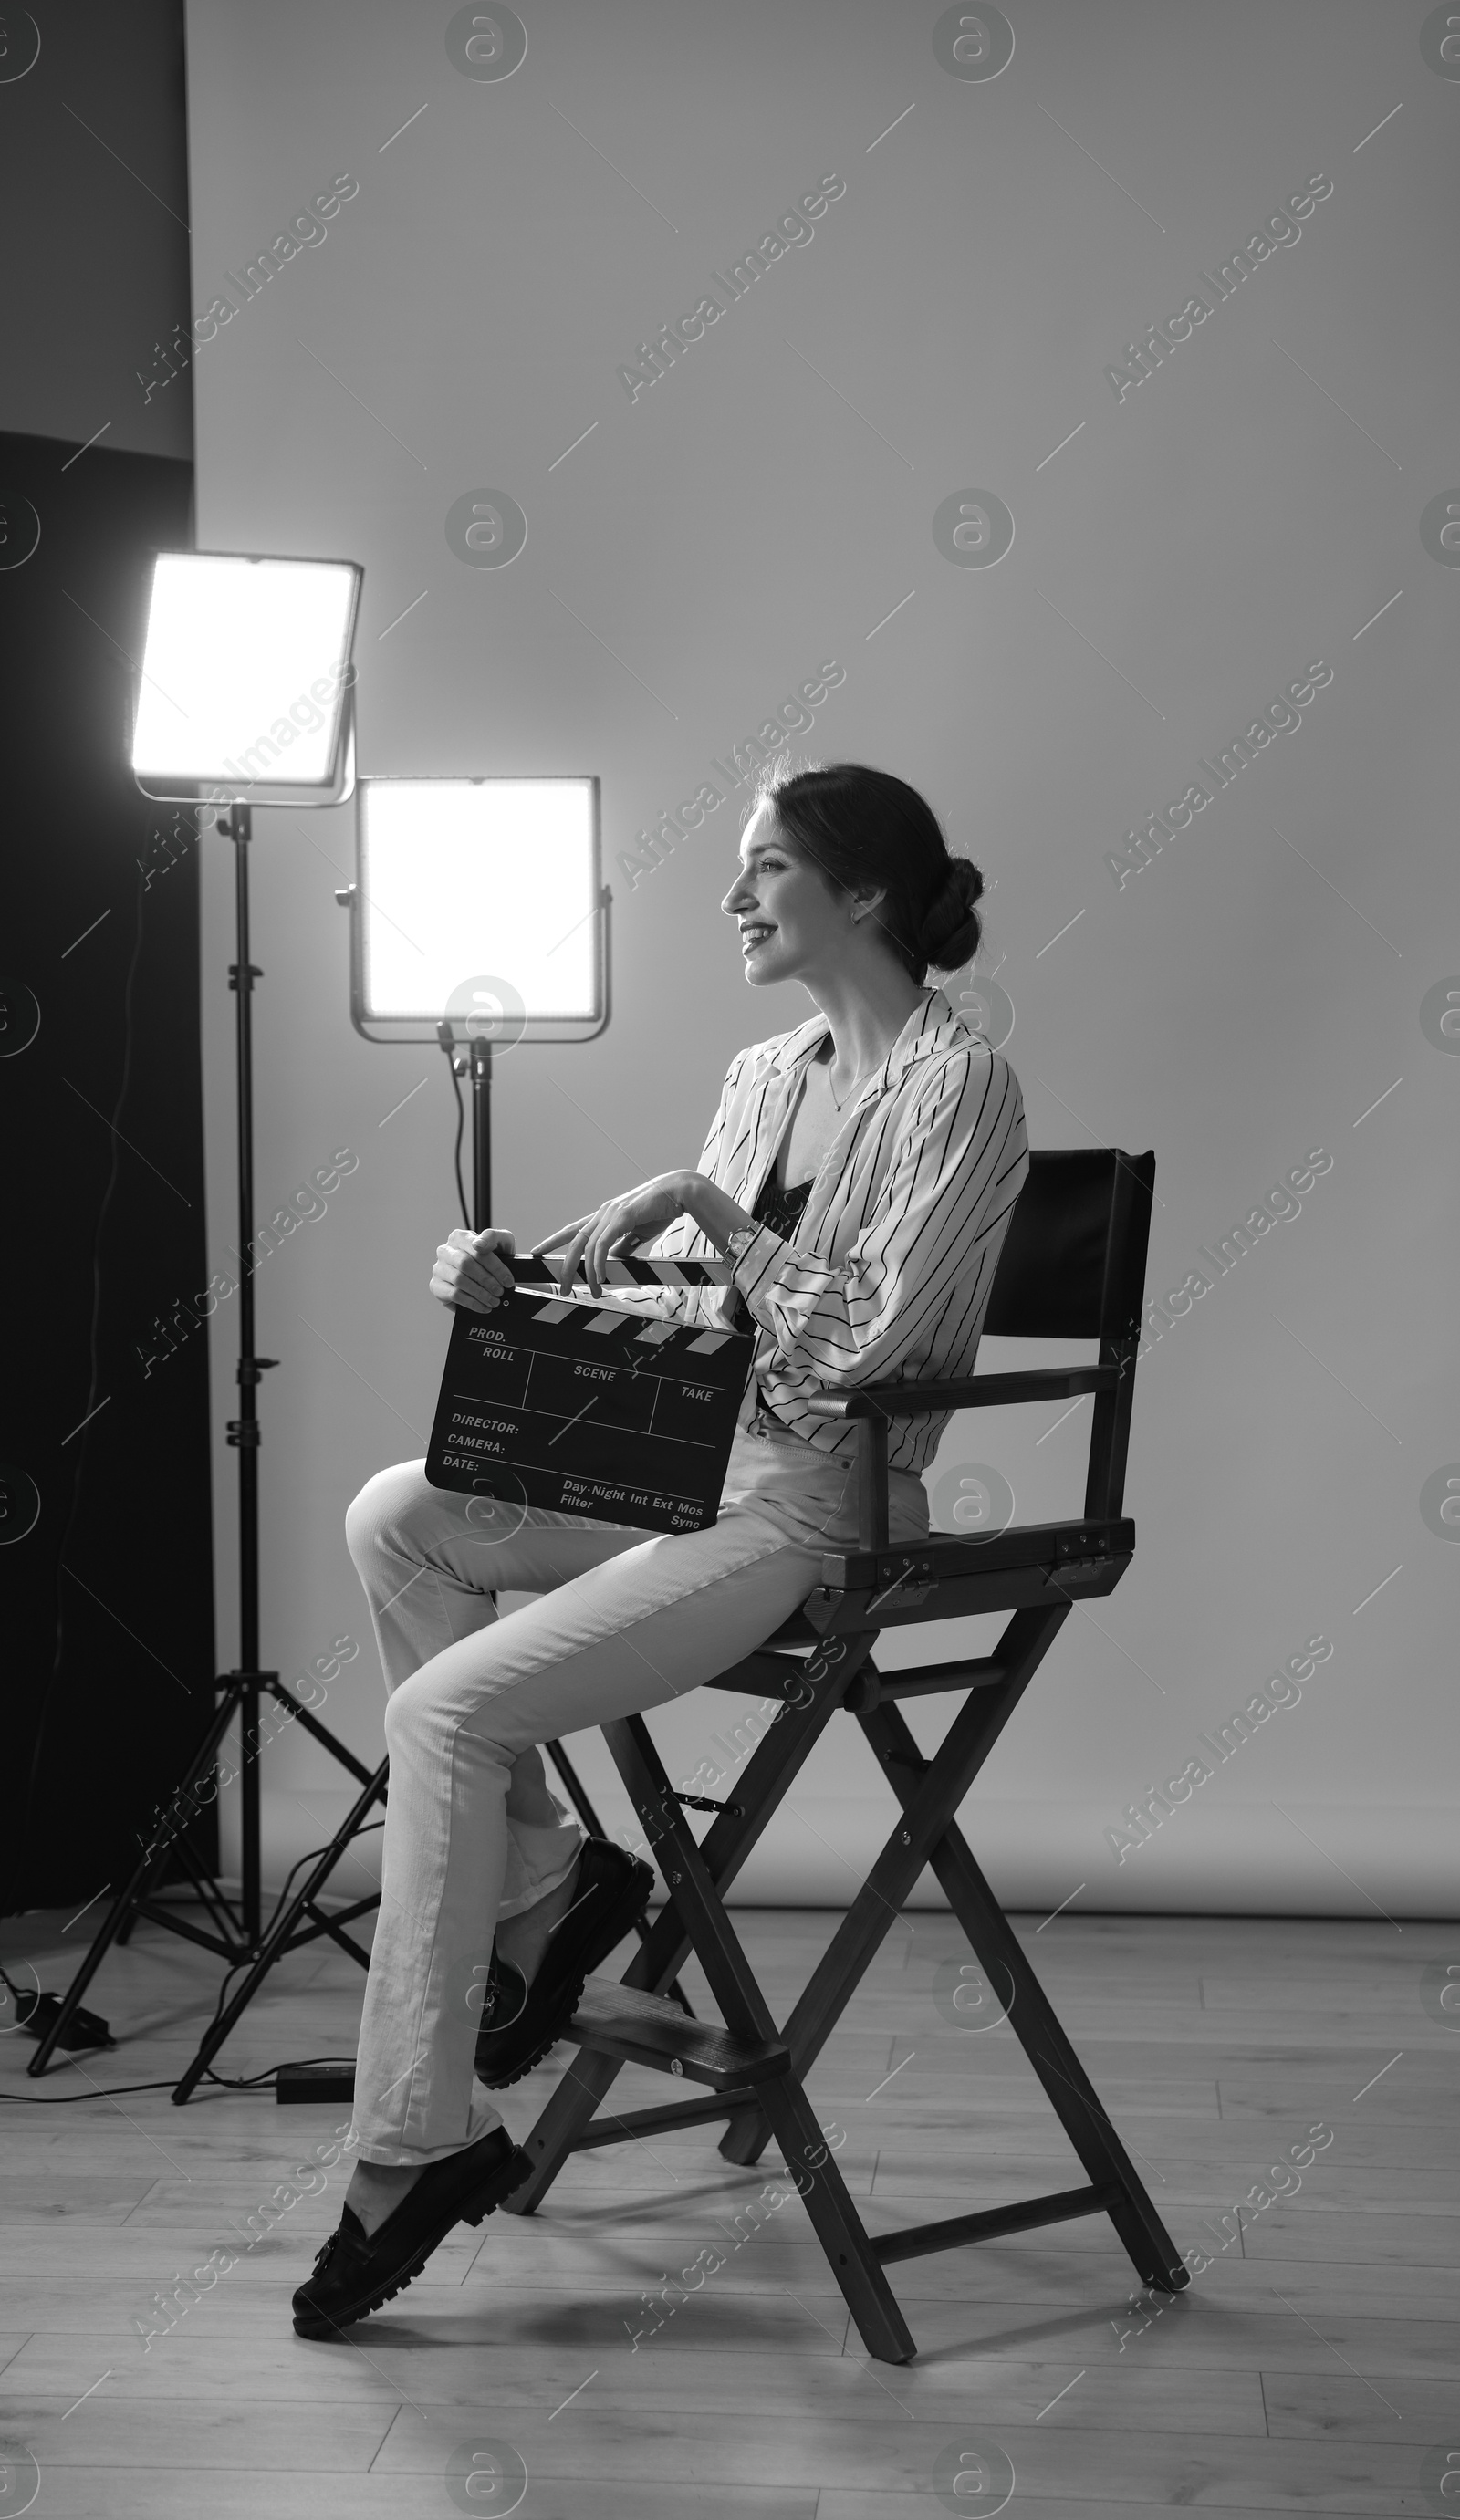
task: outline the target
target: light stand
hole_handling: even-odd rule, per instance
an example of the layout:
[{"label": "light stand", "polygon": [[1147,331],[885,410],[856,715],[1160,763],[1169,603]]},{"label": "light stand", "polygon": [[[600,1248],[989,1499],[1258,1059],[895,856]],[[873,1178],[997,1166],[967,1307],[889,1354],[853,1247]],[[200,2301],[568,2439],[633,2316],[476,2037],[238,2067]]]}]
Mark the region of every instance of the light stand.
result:
[{"label": "light stand", "polygon": [[492,1046],[488,1038],[473,1039],[470,1048],[473,1122],[473,1203],[475,1231],[483,1231],[490,1225],[492,1208],[491,1178],[491,1118]]},{"label": "light stand", "polygon": [[[350,917],[350,1018],[362,1037],[375,1043],[436,1043],[447,1055],[454,1080],[469,1080],[472,1100],[473,1189],[470,1210],[457,1166],[464,1220],[476,1232],[492,1223],[491,1104],[495,1056],[525,1041],[583,1044],[600,1036],[611,1018],[611,889],[601,881],[600,783],[592,777],[534,775],[522,777],[412,778],[370,776],[361,781],[356,881],[337,889],[335,900]],[[461,976],[462,950],[496,967]]]},{"label": "light stand", "polygon": [[[354,788],[353,639],[362,572],[357,564],[235,554],[160,553],[156,557],[131,742],[131,768],[144,795],[197,806],[201,840],[205,810],[234,846],[236,953],[228,982],[236,994],[237,1186],[240,1253],[239,1417],[227,1422],[227,1442],[239,1455],[240,1665],[213,1680],[214,1711],[157,1829],[109,1912],[27,2069],[43,2075],[110,1946],[126,1943],[138,1918],[144,1917],[240,1966],[327,1932],[366,1967],[369,1957],[342,1928],[378,1899],[328,1915],[313,1903],[320,1868],[290,1909],[288,1941],[262,1924],[258,1751],[261,1701],[274,1698],[366,1788],[366,1801],[384,1798],[384,1764],[373,1776],[284,1684],[277,1672],[259,1668],[258,1381],[279,1360],[255,1356],[251,996],[262,969],[251,962],[249,864],[252,802],[323,806],[342,801]],[[218,1789],[212,1771],[235,1715],[242,1738],[240,1897],[230,1901],[189,1849],[183,1832]],[[209,1931],[156,1898],[173,1849],[213,1928]],[[173,2096],[186,2098],[219,2041],[211,2031]],[[312,1921],[294,1932],[301,1907]]]},{"label": "light stand", "polygon": [[472,1102],[473,1192],[470,1221],[473,1232],[481,1232],[491,1223],[491,1124],[492,1044],[488,1038],[472,1036],[464,1046],[456,1044],[451,1022],[444,1020],[437,1025],[437,1036],[450,1060],[453,1076],[470,1079]]},{"label": "light stand", "polygon": [[[110,1946],[126,1943],[141,1916],[212,1952],[233,1967],[258,1960],[262,1948],[259,1767],[250,1739],[256,1742],[261,1697],[273,1697],[368,1789],[367,1801],[384,1800],[383,1769],[374,1776],[283,1683],[278,1672],[259,1668],[258,1455],[262,1439],[254,1398],[261,1375],[280,1361],[254,1355],[251,987],[264,972],[250,960],[249,848],[251,840],[251,806],[237,802],[214,826],[235,845],[236,962],[229,966],[229,984],[236,994],[238,1250],[241,1256],[238,1378],[240,1416],[227,1423],[227,1443],[239,1453],[240,1666],[215,1679],[216,1709],[171,1800],[192,1818],[207,1799],[195,1790],[211,1773],[235,1715],[240,1718],[243,1760],[241,1775],[241,1897],[235,1906],[210,1879],[178,1833],[154,1840],[109,1912],[26,2071],[43,2075]],[[213,1924],[209,1932],[156,1901],[154,1895],[173,1849]],[[379,1903],[374,1895],[329,1916],[306,1899],[311,1926],[292,1938],[287,1949],[327,1932],[367,1966],[369,1956],[341,1929]],[[174,2096],[187,2097],[218,2043],[205,2040]]]}]

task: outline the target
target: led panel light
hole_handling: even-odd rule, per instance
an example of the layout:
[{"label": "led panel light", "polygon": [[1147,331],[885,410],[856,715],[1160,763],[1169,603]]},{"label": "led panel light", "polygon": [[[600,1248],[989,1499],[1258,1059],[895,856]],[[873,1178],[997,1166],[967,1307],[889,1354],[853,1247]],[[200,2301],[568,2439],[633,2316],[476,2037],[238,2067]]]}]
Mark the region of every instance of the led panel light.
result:
[{"label": "led panel light", "polygon": [[540,1037],[578,1038],[607,1019],[597,780],[588,776],[474,779],[367,778],[361,781],[354,1010],[357,1026],[370,1037],[404,1038],[404,1027],[450,1019],[459,1035],[481,1032],[504,1048],[528,1029]]},{"label": "led panel light", "polygon": [[139,786],[150,795],[191,798],[336,802],[352,782],[351,649],[363,571],[356,562],[216,554],[159,553],[155,561],[133,727],[131,764]]}]

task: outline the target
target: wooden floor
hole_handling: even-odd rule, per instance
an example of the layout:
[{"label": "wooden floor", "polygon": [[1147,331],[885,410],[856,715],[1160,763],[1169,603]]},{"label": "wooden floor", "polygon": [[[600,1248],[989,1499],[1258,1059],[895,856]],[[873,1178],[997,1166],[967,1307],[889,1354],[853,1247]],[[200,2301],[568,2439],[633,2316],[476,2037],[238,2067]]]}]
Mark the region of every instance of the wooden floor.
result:
[{"label": "wooden floor", "polygon": [[[38,2464],[37,2520],[284,2520],[519,2509],[533,2520],[898,2520],[996,2508],[1009,2484],[1023,2520],[1172,2510],[1390,2514],[1460,2510],[1435,2480],[1449,2450],[1460,2468],[1460,2176],[1455,2139],[1460,2036],[1424,2002],[1425,1964],[1460,1958],[1460,1933],[1441,1924],[1075,1917],[1015,1920],[1088,2071],[1178,2243],[1214,2252],[1188,2293],[1154,2316],[1129,2306],[1135,2277],[1104,2217],[891,2269],[920,2354],[904,2368],[868,2361],[798,2201],[738,2237],[733,2219],[775,2174],[723,2166],[713,2130],[578,2156],[537,2216],[458,2228],[407,2293],[337,2346],[296,2339],[288,2300],[339,2214],[342,2171],[246,2248],[248,2220],[348,2116],[344,2106],[279,2109],[271,2095],[210,2092],[179,2111],[164,2091],[58,2108],[1,2103],[0,2513],[22,2509]],[[944,2020],[932,1998],[935,1963],[963,1949],[949,1917],[922,1912],[898,1925],[810,2085],[823,2123],[846,2130],[840,2159],[873,2231],[1079,2182],[1081,2174],[1007,2025],[972,2035]],[[80,2063],[99,2085],[178,2076],[213,2004],[217,1966],[179,1940],[146,1926],[90,1994],[123,2044]],[[281,1969],[224,2054],[229,2072],[352,2047],[363,1979],[343,1957],[301,1955]],[[830,1913],[738,1911],[735,1921],[782,2018],[837,1920]],[[1217,2224],[1315,2127],[1333,2134],[1293,2195],[1256,2211],[1219,2252]],[[6,1955],[32,1957],[45,1986],[64,1986],[79,1932],[35,1915],[0,1928]],[[239,2262],[149,2347],[153,2297],[222,2248]],[[0,2040],[0,2091],[51,2095],[88,2088],[75,2064],[39,2086],[23,2076],[29,2042]],[[525,2135],[571,2051],[564,2048],[504,2100],[513,2133]],[[663,2288],[704,2250],[724,2263],[670,2313]],[[981,2493],[937,2493],[950,2462],[982,2452]],[[629,2072],[617,2085],[627,2106],[661,2102],[663,2080]]]}]

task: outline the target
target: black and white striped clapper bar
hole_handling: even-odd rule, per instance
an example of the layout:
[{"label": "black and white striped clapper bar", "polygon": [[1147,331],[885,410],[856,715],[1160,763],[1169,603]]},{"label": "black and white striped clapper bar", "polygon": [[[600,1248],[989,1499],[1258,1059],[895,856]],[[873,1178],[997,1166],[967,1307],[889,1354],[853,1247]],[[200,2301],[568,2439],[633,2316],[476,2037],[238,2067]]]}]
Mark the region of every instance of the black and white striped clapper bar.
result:
[{"label": "black and white striped clapper bar", "polygon": [[[1098,1341],[1097,1362],[943,1381],[856,1387],[826,1395],[817,1409],[857,1427],[859,1543],[828,1553],[803,1607],[760,1647],[708,1685],[782,1705],[699,1844],[642,1716],[606,1724],[604,1732],[662,1874],[667,1899],[620,1984],[592,1977],[567,2035],[582,2051],[525,2140],[536,2170],[507,2210],[535,2212],[570,2152],[727,2119],[720,2155],[748,2166],[775,2141],[870,2356],[904,2363],[917,2350],[885,2270],[896,2262],[1082,2216],[1107,2215],[1143,2282],[1173,2293],[1191,2279],[955,1819],[955,1815],[1075,1603],[1111,1593],[1133,1559],[1134,1524],[1121,1510],[1155,1168],[1154,1152],[1036,1150],[1007,1232],[984,1324],[990,1336]],[[974,2013],[910,1965],[908,2044],[922,2049],[1002,2010],[1084,2171],[1084,2184],[915,2227],[869,2235],[804,2089],[804,2080],[926,1866],[932,1868],[973,1955],[946,1967],[979,2002]],[[724,1897],[828,1724],[851,1716],[898,1808],[891,1831],[788,2018],[778,2027],[726,1912]],[[1083,1508],[1077,1519],[1010,1527],[984,1539],[937,1534],[912,1549],[888,1546],[887,1437],[891,1418],[926,1412],[1063,1401],[1093,1397]],[[880,1672],[872,1656],[881,1630],[1007,1609],[1013,1612],[991,1655]],[[597,2112],[625,2062],[665,2071],[704,2093],[655,2108]],[[924,1758],[897,1702],[940,1691],[962,1697],[938,1750]],[[690,2019],[665,1994],[692,1950],[700,1960],[722,2020]],[[976,2178],[980,2155],[972,2117],[966,2130],[937,2130],[950,2185]]]},{"label": "black and white striped clapper bar", "polygon": [[[515,1259],[516,1290],[487,1315],[456,1310],[427,1459],[426,1477],[434,1486],[475,1495],[474,1518],[513,1528],[529,1506],[669,1532],[695,1531],[714,1522],[753,1350],[747,1329],[661,1322],[611,1300],[563,1298],[548,1259]],[[604,1286],[727,1286],[734,1277],[729,1262],[612,1259],[603,1272]]]}]

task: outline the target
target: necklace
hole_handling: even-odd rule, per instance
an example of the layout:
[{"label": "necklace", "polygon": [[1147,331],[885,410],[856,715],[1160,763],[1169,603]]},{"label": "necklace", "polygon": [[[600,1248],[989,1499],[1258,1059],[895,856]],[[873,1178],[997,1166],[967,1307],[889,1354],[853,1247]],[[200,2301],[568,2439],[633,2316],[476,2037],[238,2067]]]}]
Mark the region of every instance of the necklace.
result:
[{"label": "necklace", "polygon": [[854,1079],[844,1098],[838,1099],[832,1080],[832,1072],[835,1061],[835,1051],[832,1058],[825,1062],[825,1071],[828,1090],[836,1109],[840,1113],[844,1106],[845,1101],[849,1100],[856,1087],[862,1080],[861,1075]]}]

